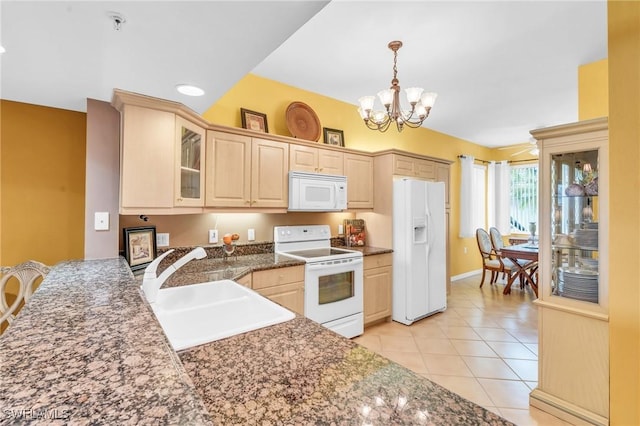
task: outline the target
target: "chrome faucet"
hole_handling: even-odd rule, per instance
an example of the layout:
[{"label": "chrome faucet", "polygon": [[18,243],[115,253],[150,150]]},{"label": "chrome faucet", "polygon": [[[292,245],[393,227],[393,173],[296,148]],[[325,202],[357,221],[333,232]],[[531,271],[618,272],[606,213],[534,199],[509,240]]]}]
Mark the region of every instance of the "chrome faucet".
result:
[{"label": "chrome faucet", "polygon": [[201,259],[206,258],[207,255],[205,250],[201,247],[197,247],[169,266],[157,277],[157,267],[164,258],[174,251],[174,249],[169,250],[157,258],[150,264],[147,267],[143,276],[142,289],[149,303],[155,303],[160,288],[165,281],[175,272],[191,260],[196,259]]}]

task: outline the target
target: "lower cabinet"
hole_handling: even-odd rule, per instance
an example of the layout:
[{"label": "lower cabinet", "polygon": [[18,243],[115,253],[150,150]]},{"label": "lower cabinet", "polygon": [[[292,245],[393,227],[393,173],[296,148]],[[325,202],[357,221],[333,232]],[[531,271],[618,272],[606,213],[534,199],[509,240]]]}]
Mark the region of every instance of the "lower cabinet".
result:
[{"label": "lower cabinet", "polygon": [[304,266],[293,266],[295,267],[278,268],[261,271],[255,271],[252,275],[252,288],[260,294],[288,309],[300,315],[304,315]]},{"label": "lower cabinet", "polygon": [[386,253],[379,255],[364,256],[364,321],[365,325],[391,316],[392,310],[392,253]]},{"label": "lower cabinet", "polygon": [[252,288],[252,273],[248,273],[236,281],[237,283],[249,288]]}]

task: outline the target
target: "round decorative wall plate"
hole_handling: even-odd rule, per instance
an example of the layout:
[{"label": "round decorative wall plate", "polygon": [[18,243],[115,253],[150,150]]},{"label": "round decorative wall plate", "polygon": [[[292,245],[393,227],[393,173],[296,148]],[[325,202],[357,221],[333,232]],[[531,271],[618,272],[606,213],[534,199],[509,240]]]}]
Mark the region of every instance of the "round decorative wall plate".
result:
[{"label": "round decorative wall plate", "polygon": [[287,107],[286,114],[286,121],[288,129],[294,137],[312,141],[316,141],[320,140],[321,130],[320,122],[314,110],[306,104],[301,102],[293,102]]}]

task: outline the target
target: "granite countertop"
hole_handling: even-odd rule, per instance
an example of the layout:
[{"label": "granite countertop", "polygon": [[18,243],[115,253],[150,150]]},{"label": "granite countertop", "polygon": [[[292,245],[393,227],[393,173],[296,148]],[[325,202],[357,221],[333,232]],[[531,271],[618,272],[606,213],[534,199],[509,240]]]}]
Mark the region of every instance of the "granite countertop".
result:
[{"label": "granite countertop", "polygon": [[375,255],[389,253],[393,253],[392,249],[367,246],[360,247],[360,246],[338,246],[336,247],[352,250],[356,250],[362,252],[364,256]]},{"label": "granite countertop", "polygon": [[147,302],[143,298],[125,259],[118,259],[63,262],[55,266],[14,321],[0,337],[0,424],[159,424],[168,422],[178,424],[211,424],[210,418],[188,375],[166,338]]},{"label": "granite countertop", "polygon": [[[366,420],[374,424],[475,424],[510,425],[504,419],[416,374],[299,315],[291,321],[185,350],[177,354],[171,348],[123,258],[92,261],[70,261],[56,265],[15,321],[0,338],[0,420],[1,424],[191,424],[361,424]],[[215,261],[203,260],[184,267],[186,276],[214,266]],[[292,265],[271,257],[275,267]],[[406,398],[406,405],[402,411],[398,407],[398,397]],[[362,413],[365,406],[372,407],[367,417]]]},{"label": "granite countertop", "polygon": [[[233,256],[227,259],[221,258],[209,258],[190,262],[181,268],[179,272],[174,274],[163,284],[163,288],[168,287],[173,287],[188,284],[220,280],[224,279],[237,280],[249,273],[256,271],[278,268],[296,266],[305,264],[306,262],[271,253],[263,253],[238,256]],[[159,267],[159,272],[165,268]]]}]

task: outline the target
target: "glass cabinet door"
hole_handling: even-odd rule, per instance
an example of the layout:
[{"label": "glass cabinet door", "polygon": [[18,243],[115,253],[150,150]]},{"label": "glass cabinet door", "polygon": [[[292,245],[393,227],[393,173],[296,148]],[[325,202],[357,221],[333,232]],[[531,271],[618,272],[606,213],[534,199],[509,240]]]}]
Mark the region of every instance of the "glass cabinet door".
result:
[{"label": "glass cabinet door", "polygon": [[562,297],[594,303],[598,304],[599,284],[599,254],[598,233],[599,215],[598,192],[598,177],[599,153],[598,149],[576,152],[552,154],[550,167],[551,177],[551,273],[551,294]]},{"label": "glass cabinet door", "polygon": [[179,162],[176,175],[176,205],[189,206],[203,206],[204,174],[204,154],[203,150],[204,130],[190,122],[177,117],[176,125],[177,135],[177,154]]}]

